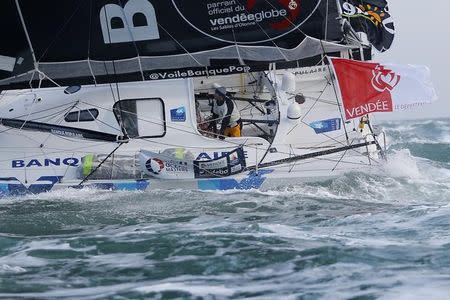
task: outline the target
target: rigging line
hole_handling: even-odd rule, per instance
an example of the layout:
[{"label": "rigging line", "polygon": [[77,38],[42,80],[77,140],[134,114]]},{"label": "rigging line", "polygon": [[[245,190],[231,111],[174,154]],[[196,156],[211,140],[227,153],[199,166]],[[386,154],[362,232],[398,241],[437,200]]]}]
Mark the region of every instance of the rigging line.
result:
[{"label": "rigging line", "polygon": [[355,144],[339,148],[310,153],[277,160],[261,164],[255,166],[247,167],[246,170],[254,170],[257,168],[264,168],[269,167],[286,164],[293,162],[327,155],[338,153],[346,150],[355,149],[368,146],[369,145],[375,144],[375,142],[367,142],[365,143]]},{"label": "rigging line", "polygon": [[40,77],[39,89],[40,87],[40,85],[44,79],[47,79],[48,80],[56,86],[59,87],[60,87],[62,86],[48,76],[43,72],[39,70],[37,70],[38,74],[44,78],[41,79]]},{"label": "rigging line", "polygon": [[61,34],[65,29],[65,28],[71,21],[73,17],[77,14],[81,7],[83,3],[83,1],[79,1],[78,4],[79,4],[73,12],[69,18],[65,19],[66,20],[64,24],[60,27],[60,29],[53,39],[52,40],[46,49],[45,49],[40,57],[37,62],[40,62],[44,56],[45,56],[48,51],[53,45]]},{"label": "rigging line", "polygon": [[[325,144],[325,147],[329,147],[329,146],[333,147],[335,146],[339,146],[346,145],[338,140],[338,139],[346,135],[344,134],[346,133],[339,135],[334,138],[326,136],[330,140],[323,141],[312,145],[309,147],[323,147]],[[300,145],[308,145],[307,143],[304,143],[300,144],[291,144],[295,146]],[[330,141],[335,143],[329,144],[328,144]],[[297,147],[296,147],[296,149],[301,149]],[[306,123],[305,125],[307,125]]]},{"label": "rigging line", "polygon": [[[343,146],[346,144],[336,139],[340,137],[334,138],[330,136],[325,133],[320,134],[328,138],[329,139],[334,141],[338,144]],[[359,155],[364,156],[366,156],[361,153],[360,153],[353,149],[348,149],[354,152]],[[355,139],[354,138],[351,142],[351,144],[353,143]],[[326,142],[323,142],[316,145],[320,145]],[[305,125],[309,126],[309,125],[303,122]],[[379,162],[374,159],[373,159],[374,161]]]},{"label": "rigging line", "polygon": [[[330,78],[335,95],[341,117],[343,121],[343,124],[344,130],[346,134],[347,143],[349,142],[349,138],[347,129],[344,116],[343,115],[341,104],[339,101],[339,97],[338,93],[337,88],[333,79],[333,73],[331,65],[332,63],[328,56],[327,55],[328,61],[327,67],[328,69]],[[324,50],[323,45],[321,40],[321,44],[323,51],[324,51],[326,50]],[[327,54],[324,52],[324,56],[325,55]]]},{"label": "rigging line", "polygon": [[327,0],[326,3],[326,9],[325,26],[325,35],[324,39],[327,40],[328,31],[328,27],[329,13],[329,0]]},{"label": "rigging line", "polygon": [[190,57],[196,62],[199,66],[207,68],[208,67],[204,65],[193,56],[180,42],[176,39],[159,23],[157,23],[160,28],[164,30],[165,33],[169,35],[169,37],[179,45],[186,53]]},{"label": "rigging line", "polygon": [[[129,23],[128,25],[128,18],[125,17],[125,24],[127,28],[133,43],[138,58],[138,62],[141,74],[142,80],[143,81],[145,81],[144,72],[142,66],[141,58],[138,47],[133,34],[130,28],[131,28]],[[123,7],[124,7],[122,0],[119,0],[120,5]]]},{"label": "rigging line", "polygon": [[114,150],[107,155],[105,159],[100,162],[97,167],[90,172],[78,185],[78,186],[82,186],[85,182],[89,180],[89,179],[104,163],[120,148],[123,144],[124,143],[120,143]]},{"label": "rigging line", "polygon": [[34,62],[34,66],[35,70],[39,69],[37,68],[38,62],[37,62],[33,46],[31,42],[31,41],[28,30],[26,26],[22,12],[19,4],[19,0],[15,0],[16,5],[22,25],[23,28],[26,36],[27,41],[29,45],[32,57]]},{"label": "rigging line", "polygon": [[[66,113],[62,115],[61,115],[59,119],[56,119],[56,125],[61,125],[62,121],[65,119],[65,115],[69,112],[74,108],[77,106],[78,102],[75,102],[72,107],[67,108]],[[53,133],[49,133],[47,137],[41,142],[41,146],[44,146],[46,142],[47,142],[50,137],[54,135]]]},{"label": "rigging line", "polygon": [[[263,28],[259,23],[260,22],[256,22],[256,23],[260,29],[266,36],[269,40],[276,48],[281,55],[286,60],[284,61],[289,61],[289,60],[286,55],[285,55],[281,49],[275,42],[273,38],[271,38],[269,34]],[[249,13],[250,13],[244,5],[238,0],[236,1],[240,4],[239,5],[244,7],[246,12]]]},{"label": "rigging line", "polygon": [[[236,33],[234,28],[232,28],[232,30],[234,42],[236,49],[237,54],[239,62],[241,65],[245,65],[241,55],[238,43],[236,37]],[[231,16],[231,12],[229,12],[228,14],[229,18]]]},{"label": "rigging line", "polygon": [[[45,116],[39,118],[33,119],[34,121],[39,120],[46,118],[52,117],[58,115],[62,112],[64,112],[65,109],[58,112]],[[29,118],[29,116],[40,113],[44,111],[46,110],[35,112],[30,115],[22,115],[15,118],[16,119],[20,119],[21,117],[25,117]],[[8,128],[8,129],[1,131],[0,130],[0,134],[10,131],[16,128]],[[62,107],[68,104],[66,104],[58,106],[53,108],[56,108]],[[25,126],[25,123],[24,124]]]},{"label": "rigging line", "polygon": [[29,114],[27,115],[25,119],[23,124],[22,125],[19,129],[19,132],[22,131],[23,128],[29,120],[31,114],[33,109],[33,107],[35,104],[37,99],[37,95],[35,93],[34,97],[35,97],[33,100],[30,110]]},{"label": "rigging line", "polygon": [[[303,95],[305,99],[305,100],[309,99],[313,101],[318,101],[316,102],[320,103],[333,106],[337,106],[337,104],[336,103],[331,101],[332,100],[323,99],[315,97],[307,96]],[[287,99],[289,99],[291,100],[295,98],[296,95],[292,95],[292,96]],[[316,93],[323,93],[321,92],[313,92]]]},{"label": "rigging line", "polygon": [[[97,122],[110,128],[117,131],[121,131],[121,129],[119,128],[117,128],[107,123],[96,118],[94,118],[95,120],[95,122]],[[80,102],[80,103],[88,105],[92,107],[93,107],[104,110],[108,112],[110,112],[114,113],[114,109],[111,110],[103,108],[104,107],[97,106],[93,104],[81,101]],[[91,116],[93,115],[89,112],[91,115]]]},{"label": "rigging line", "polygon": [[88,110],[89,113],[92,117],[96,123],[100,123],[100,124],[110,128],[111,129],[115,130],[116,131],[121,132],[120,128],[117,128],[101,120],[98,120],[100,119],[94,117],[92,113]]},{"label": "rigging line", "polygon": [[[211,147],[199,146],[193,146],[187,147],[186,145],[172,144],[165,143],[147,139],[143,139],[140,141],[145,141],[143,142],[159,145],[179,148],[192,149],[203,149],[218,150],[222,150],[226,148],[228,147],[218,146],[214,147],[210,146]],[[248,148],[252,148],[253,144],[244,145],[241,143],[239,144],[234,144],[231,146],[229,147],[234,149],[242,145]]]},{"label": "rigging line", "polygon": [[[278,165],[270,167],[272,169],[279,169],[290,168],[290,173],[296,168],[296,172],[300,171],[304,172],[313,171],[313,172],[320,171],[331,171],[327,168],[315,168],[307,169],[304,167],[310,167],[306,165],[308,165],[316,162],[319,161],[336,162],[336,160],[317,157],[315,158],[311,158],[311,160],[302,162],[298,162],[298,161],[294,163],[286,165]],[[340,164],[359,166],[359,168],[355,170],[360,171],[362,166],[368,167],[372,167],[369,164],[360,162],[352,162],[344,161]],[[298,168],[302,168],[299,171]]]},{"label": "rigging line", "polygon": [[[122,104],[120,100],[120,94],[118,82],[116,82],[116,86],[118,101],[116,101],[113,88],[111,83],[109,84],[111,90],[114,106],[117,102],[119,105],[120,117],[119,121],[119,125],[123,134],[125,138],[129,138],[124,125],[123,124],[123,113]],[[107,24],[108,36],[110,41],[112,41],[111,35],[110,22],[106,22]],[[114,58],[111,62],[113,67],[114,76],[117,80],[117,75],[115,63],[115,62]],[[107,9],[104,9],[105,20],[109,20],[107,13]],[[106,73],[107,76],[108,74],[108,70],[106,65],[106,61],[104,61],[104,65]]]},{"label": "rigging line", "polygon": [[[302,167],[301,171],[321,171],[319,170],[328,171],[330,170],[327,168],[316,169],[316,168],[310,170],[306,169],[302,169],[305,167],[318,161],[336,162],[338,160],[329,158],[321,157],[314,157],[309,160],[305,161],[298,161],[294,162],[291,164],[283,165],[279,165],[271,167],[273,169],[290,168],[291,173],[293,169],[297,167]],[[371,165],[362,162],[358,162],[342,161],[341,164],[349,165],[362,166],[370,167]]]},{"label": "rigging line", "polygon": [[379,141],[376,137],[378,136],[374,133],[374,130],[370,121],[369,116],[367,116],[367,125],[368,125],[371,132],[371,134],[376,143],[377,147],[377,148],[380,152],[383,159],[385,160],[387,159],[386,156],[385,152],[381,146]]},{"label": "rigging line", "polygon": [[[52,109],[56,109],[70,105],[73,105],[74,102],[75,104],[79,101],[77,99],[76,101],[70,102],[69,103],[56,106],[52,107]],[[49,110],[47,109],[43,110],[42,110],[34,112],[30,115],[33,115],[38,114]],[[21,118],[26,116],[29,114],[22,114],[24,115],[20,115],[15,118]],[[61,110],[63,111],[66,109]],[[50,114],[49,116],[51,116]]]},{"label": "rigging line", "polygon": [[[374,166],[367,163],[362,162],[362,161],[359,162],[349,161],[344,160],[340,162],[341,164],[352,165],[357,165],[370,167],[372,166]],[[333,162],[337,162],[337,160],[335,159],[319,157],[315,157],[317,158],[312,158],[313,160],[326,161]],[[306,162],[299,163],[298,166],[302,165],[302,166],[313,163],[315,161],[304,161]],[[377,166],[381,165],[382,164],[377,164]],[[329,168],[325,169],[328,170],[328,169]]]},{"label": "rigging line", "polygon": [[91,44],[91,39],[92,23],[93,5],[93,0],[90,0],[90,5],[89,18],[90,16],[89,23],[88,42],[88,50],[87,48],[88,54],[87,52],[88,58],[88,66],[94,81],[94,85],[97,86],[97,81],[94,73],[92,67],[90,58]]},{"label": "rigging line", "polygon": [[35,76],[37,72],[36,67],[35,68],[32,72],[31,79],[30,77],[29,84],[31,91],[33,90],[33,86],[32,84]]},{"label": "rigging line", "polygon": [[[338,160],[336,164],[332,169],[331,171],[335,171],[338,166],[340,163],[344,158],[348,151],[349,150],[345,150],[342,155],[340,159]],[[353,144],[354,140],[352,140],[350,144],[351,145]],[[369,157],[370,159],[370,155],[368,152],[367,154]]]},{"label": "rigging line", "polygon": [[[303,123],[303,121],[312,110],[315,106],[319,100],[320,98],[324,93],[326,89],[326,87],[322,90],[321,94],[316,99],[312,106],[310,108],[300,121]],[[301,123],[297,123],[290,131],[288,131],[287,135],[291,134],[300,124]],[[328,83],[325,84],[328,85]]]},{"label": "rigging line", "polygon": [[[300,25],[297,25],[290,20],[290,19],[285,16],[283,16],[285,20],[289,22],[292,25],[298,28],[293,29],[296,30],[303,34],[303,35],[308,36],[305,32],[300,29],[300,26],[307,22],[317,10],[322,0],[319,0],[310,15],[307,17],[305,19]],[[267,0],[264,0],[264,1],[275,9],[277,8],[272,4],[272,3]],[[299,5],[301,5],[300,3]]]},{"label": "rigging line", "polygon": [[320,99],[323,95],[325,92],[327,88],[330,83],[328,80],[327,81],[323,90],[321,91],[319,96],[318,96],[313,104],[310,108],[304,115],[301,119],[302,122],[310,113],[314,108],[317,103],[318,103]]},{"label": "rigging line", "polygon": [[[41,116],[42,117],[33,118],[33,121],[41,120],[43,119],[47,119],[51,120],[56,118],[57,119],[56,117],[58,117],[68,109],[73,109],[71,108],[77,107],[75,103],[72,107],[66,108],[47,115]],[[15,118],[13,119],[19,119],[24,116],[19,116]],[[36,113],[32,113],[34,114],[38,113],[37,111]]]}]

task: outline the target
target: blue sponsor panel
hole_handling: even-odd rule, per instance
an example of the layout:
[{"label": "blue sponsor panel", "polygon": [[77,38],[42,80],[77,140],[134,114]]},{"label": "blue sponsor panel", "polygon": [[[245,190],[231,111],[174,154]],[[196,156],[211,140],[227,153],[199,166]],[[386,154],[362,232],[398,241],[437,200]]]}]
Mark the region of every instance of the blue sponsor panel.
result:
[{"label": "blue sponsor panel", "polygon": [[315,133],[318,134],[334,131],[340,130],[341,128],[341,119],[339,118],[333,118],[335,119],[330,119],[313,122],[309,124],[310,127],[314,129]]},{"label": "blue sponsor panel", "polygon": [[186,120],[186,108],[184,107],[178,107],[180,108],[173,109],[170,111],[171,117],[171,121],[174,122],[185,122]]},{"label": "blue sponsor panel", "polygon": [[[38,179],[37,182],[27,186],[21,183],[18,179],[14,178],[0,178],[1,181],[9,181],[15,183],[0,183],[0,197],[9,196],[20,196],[30,194],[36,194],[43,193],[51,191],[55,184],[59,182],[64,177],[60,176],[43,176]],[[150,185],[149,180],[138,180],[140,181],[125,182],[103,183],[98,183],[92,184],[95,188],[107,190],[120,190],[131,191],[140,190],[142,191],[147,189]],[[77,186],[79,185],[70,187],[73,188],[80,189],[85,186]]]},{"label": "blue sponsor panel", "polygon": [[106,190],[119,191],[137,191],[137,190],[141,191],[146,190],[149,186],[150,184],[148,180],[141,180],[137,181],[125,182],[103,183],[97,183],[93,184],[94,187],[98,189]]},{"label": "blue sponsor panel", "polygon": [[263,176],[273,172],[273,170],[259,170],[258,172],[254,171],[251,171],[246,178],[240,181],[233,179],[217,179],[203,180],[199,180],[198,185],[199,190],[232,190],[234,189],[239,190],[243,190],[256,189],[260,188],[267,178]]},{"label": "blue sponsor panel", "polygon": [[51,190],[55,184],[61,180],[63,176],[42,176],[33,184],[27,186],[22,183],[16,178],[1,178],[0,180],[5,181],[10,181],[15,183],[4,183],[0,184],[0,196],[14,196],[30,194],[35,194],[47,192]]},{"label": "blue sponsor panel", "polygon": [[246,161],[244,152],[242,146],[230,152],[221,157],[211,160],[194,160],[194,170],[195,178],[201,179],[202,178],[221,178],[231,176],[240,173],[245,169],[246,165]]}]

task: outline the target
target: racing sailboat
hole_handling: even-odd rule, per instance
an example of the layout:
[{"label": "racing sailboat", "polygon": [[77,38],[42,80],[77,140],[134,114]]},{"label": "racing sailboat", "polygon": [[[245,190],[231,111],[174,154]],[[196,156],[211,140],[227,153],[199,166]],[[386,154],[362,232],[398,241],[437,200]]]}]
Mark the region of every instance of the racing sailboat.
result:
[{"label": "racing sailboat", "polygon": [[[371,59],[372,46],[384,52],[392,43],[393,31],[385,1],[267,0],[201,0],[196,1],[112,0],[5,0],[0,2],[0,24],[3,40],[0,51],[0,194],[5,195],[42,192],[60,188],[93,186],[97,188],[134,190],[178,188],[212,190],[268,188],[297,182],[337,177],[345,172],[369,168],[380,163],[384,156],[384,134],[371,123],[368,110],[360,118],[346,118],[331,57],[365,61]],[[232,100],[241,117],[242,136],[226,137],[211,128],[211,107],[218,86]]]}]

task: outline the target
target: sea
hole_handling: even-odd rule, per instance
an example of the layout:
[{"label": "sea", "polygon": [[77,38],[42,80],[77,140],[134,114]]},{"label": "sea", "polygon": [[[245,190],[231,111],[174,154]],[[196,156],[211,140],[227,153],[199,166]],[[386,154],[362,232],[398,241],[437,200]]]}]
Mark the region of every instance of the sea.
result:
[{"label": "sea", "polygon": [[0,199],[0,299],[450,299],[450,119],[382,122],[388,137],[388,163],[378,172],[360,171],[333,180],[284,187],[268,191],[205,192],[181,190],[141,192],[119,192],[92,190],[68,190],[43,194]]}]

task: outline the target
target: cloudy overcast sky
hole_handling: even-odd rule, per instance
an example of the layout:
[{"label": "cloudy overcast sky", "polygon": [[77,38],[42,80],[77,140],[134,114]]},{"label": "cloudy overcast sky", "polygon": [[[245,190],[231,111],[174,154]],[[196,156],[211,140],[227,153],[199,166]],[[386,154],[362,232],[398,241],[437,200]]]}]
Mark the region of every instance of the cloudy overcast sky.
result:
[{"label": "cloudy overcast sky", "polygon": [[439,98],[439,101],[422,108],[407,112],[384,114],[378,114],[377,118],[401,119],[441,117],[450,117],[450,26],[448,22],[450,7],[450,0],[431,0],[427,1],[411,0],[389,0],[389,5],[391,14],[394,18],[396,23],[396,39],[392,48],[386,54],[381,54],[375,53],[375,60],[394,63],[427,65],[431,70],[434,84]]}]

